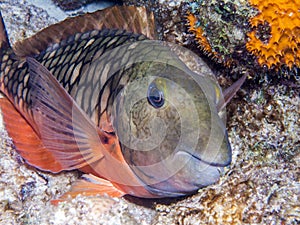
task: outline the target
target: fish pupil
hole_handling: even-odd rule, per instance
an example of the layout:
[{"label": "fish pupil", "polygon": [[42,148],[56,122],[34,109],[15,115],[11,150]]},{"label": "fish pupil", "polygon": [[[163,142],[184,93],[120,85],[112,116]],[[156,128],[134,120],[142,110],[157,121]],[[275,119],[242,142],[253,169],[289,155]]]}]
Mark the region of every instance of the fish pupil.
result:
[{"label": "fish pupil", "polygon": [[149,85],[147,96],[148,102],[155,108],[159,108],[163,106],[164,104],[164,95],[162,91],[158,89],[154,82]]}]

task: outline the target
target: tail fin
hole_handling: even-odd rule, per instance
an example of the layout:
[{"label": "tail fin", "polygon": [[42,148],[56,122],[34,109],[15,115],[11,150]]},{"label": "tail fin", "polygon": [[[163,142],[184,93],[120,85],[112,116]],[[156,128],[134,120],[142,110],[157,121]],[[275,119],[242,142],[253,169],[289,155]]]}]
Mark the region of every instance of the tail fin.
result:
[{"label": "tail fin", "polygon": [[4,22],[2,17],[1,10],[0,13],[0,52],[1,54],[1,50],[6,48],[10,48],[11,47],[9,41],[7,34],[7,33]]}]

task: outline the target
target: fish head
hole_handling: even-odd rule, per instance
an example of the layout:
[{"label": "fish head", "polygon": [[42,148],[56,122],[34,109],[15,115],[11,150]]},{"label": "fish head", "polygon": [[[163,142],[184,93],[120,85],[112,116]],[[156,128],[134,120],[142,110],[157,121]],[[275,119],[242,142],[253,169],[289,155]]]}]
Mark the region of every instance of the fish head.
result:
[{"label": "fish head", "polygon": [[162,197],[174,197],[188,194],[196,191],[200,188],[214,183],[218,181],[225,167],[231,163],[231,148],[229,143],[225,126],[219,115],[217,104],[221,91],[216,82],[208,77],[197,74],[185,66],[183,62],[177,59],[148,62],[135,63],[127,72],[132,73],[134,70],[137,74],[119,93],[114,105],[112,115],[114,129],[119,139],[124,159],[149,192]]}]

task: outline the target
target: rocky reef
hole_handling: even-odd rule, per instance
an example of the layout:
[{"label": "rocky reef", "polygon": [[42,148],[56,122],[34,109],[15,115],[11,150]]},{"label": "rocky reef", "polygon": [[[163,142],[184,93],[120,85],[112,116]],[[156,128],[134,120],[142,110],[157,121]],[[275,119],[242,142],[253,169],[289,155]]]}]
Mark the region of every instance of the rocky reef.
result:
[{"label": "rocky reef", "polygon": [[[248,80],[227,107],[227,126],[233,151],[233,161],[225,175],[218,183],[199,190],[197,194],[180,199],[150,200],[138,199],[129,197],[118,199],[100,196],[91,198],[79,196],[72,200],[61,203],[57,206],[51,205],[49,201],[54,197],[64,193],[80,175],[77,171],[54,174],[43,172],[27,165],[15,151],[14,147],[3,126],[1,126],[0,183],[0,222],[6,224],[215,224],[300,224],[300,102],[299,61],[299,29],[285,29],[286,33],[281,32],[287,44],[286,34],[296,45],[289,50],[274,49],[275,55],[273,60],[269,57],[262,56],[263,53],[272,54],[271,50],[255,51],[248,44],[257,39],[262,42],[274,43],[272,38],[276,37],[273,24],[259,14],[268,8],[270,1],[224,0],[217,1],[201,0],[195,1],[173,0],[153,0],[149,1],[137,0],[123,0],[124,4],[145,5],[155,13],[159,38],[188,47],[205,59],[218,76],[219,83],[224,88],[230,84],[245,71],[249,73]],[[1,11],[7,26],[9,36],[12,43],[29,36],[41,29],[57,21],[44,10],[25,1],[5,0],[0,3]],[[269,45],[259,42],[253,46],[258,49]],[[299,19],[297,12],[287,11],[291,15]],[[273,22],[281,22],[272,17]],[[293,5],[297,1],[288,1]]]}]

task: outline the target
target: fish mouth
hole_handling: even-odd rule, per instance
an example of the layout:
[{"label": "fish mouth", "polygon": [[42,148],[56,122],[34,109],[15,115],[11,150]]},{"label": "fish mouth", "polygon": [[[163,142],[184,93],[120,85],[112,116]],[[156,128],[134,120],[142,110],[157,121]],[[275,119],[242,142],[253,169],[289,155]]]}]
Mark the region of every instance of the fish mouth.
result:
[{"label": "fish mouth", "polygon": [[209,162],[205,160],[204,160],[200,157],[189,152],[185,151],[182,151],[187,154],[194,159],[206,164],[210,166],[217,167],[228,167],[226,166],[230,165],[231,161],[231,153],[229,159],[226,161],[221,163],[217,162]]},{"label": "fish mouth", "polygon": [[207,162],[189,152],[185,151],[178,151],[174,156],[174,164],[183,164],[182,168],[177,171],[177,173],[167,179],[155,184],[147,185],[147,189],[152,193],[158,196],[171,197],[182,196],[195,193],[200,189],[209,185],[216,183],[224,173],[224,163],[221,167],[218,163]]},{"label": "fish mouth", "polygon": [[184,155],[187,155],[195,163],[200,163],[206,165],[207,165],[207,167],[215,168],[218,172],[218,177],[220,177],[224,175],[224,168],[228,167],[230,165],[231,161],[231,158],[230,161],[225,163],[226,164],[220,163],[210,162],[206,161],[195,155],[189,152],[185,151],[181,151],[180,153]]}]

